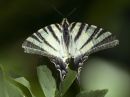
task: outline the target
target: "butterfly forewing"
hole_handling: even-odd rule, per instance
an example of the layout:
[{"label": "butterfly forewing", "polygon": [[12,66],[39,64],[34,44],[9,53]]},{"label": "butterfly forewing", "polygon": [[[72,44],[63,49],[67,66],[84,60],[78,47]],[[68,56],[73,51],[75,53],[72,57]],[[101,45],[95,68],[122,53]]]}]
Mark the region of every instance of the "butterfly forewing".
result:
[{"label": "butterfly forewing", "polygon": [[[44,55],[46,56],[46,54],[50,56],[55,56],[53,55],[58,56],[59,56],[59,54],[58,49],[59,45],[56,41],[56,40],[52,35],[50,31],[47,31],[47,27],[44,28],[39,30],[31,36],[27,38],[25,42],[24,42],[22,46],[25,50],[25,52],[29,53],[33,53],[36,54],[40,51],[42,56],[43,55],[45,54],[43,53],[47,53]],[[55,46],[54,44],[55,41]],[[49,42],[48,40],[49,38]],[[30,51],[31,49],[31,52]]]}]

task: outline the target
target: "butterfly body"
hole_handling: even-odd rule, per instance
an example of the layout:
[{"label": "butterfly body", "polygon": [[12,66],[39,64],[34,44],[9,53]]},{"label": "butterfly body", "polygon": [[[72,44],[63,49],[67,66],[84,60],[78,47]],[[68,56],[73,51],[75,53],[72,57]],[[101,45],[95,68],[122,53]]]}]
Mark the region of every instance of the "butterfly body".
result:
[{"label": "butterfly body", "polygon": [[[92,53],[97,52],[97,51],[112,47],[118,44],[119,42],[110,32],[98,27],[93,25],[89,25],[85,23],[75,22],[69,23],[67,19],[68,18],[64,18],[61,23],[61,24],[58,23],[49,25],[49,26],[44,27],[39,30],[31,36],[26,39],[22,45],[22,46],[27,54],[28,53],[36,54],[48,57],[55,65],[55,66],[60,73],[60,77],[62,81],[66,75],[67,71],[68,65],[73,65],[74,69],[80,73],[81,69],[82,66],[85,60],[87,60],[88,56]],[[71,59],[73,59],[73,64],[70,64]]]}]

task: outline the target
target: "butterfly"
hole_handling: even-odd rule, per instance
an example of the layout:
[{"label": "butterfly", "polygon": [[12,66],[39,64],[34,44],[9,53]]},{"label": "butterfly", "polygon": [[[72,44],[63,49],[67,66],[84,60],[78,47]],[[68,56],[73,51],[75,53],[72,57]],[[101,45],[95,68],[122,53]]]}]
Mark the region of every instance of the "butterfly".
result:
[{"label": "butterfly", "polygon": [[[73,67],[78,73],[79,74],[83,65],[83,63],[87,60],[89,55],[93,53],[98,51],[116,46],[119,42],[116,38],[116,37],[112,35],[112,33],[108,31],[94,25],[88,25],[87,23],[75,22],[69,23],[67,19],[68,18],[63,18],[62,22],[49,25],[40,29],[35,33],[34,33],[23,42],[22,47],[26,53],[36,54],[48,57],[54,64],[56,68],[60,73],[60,79],[63,81],[67,73],[68,66],[70,65],[74,66]],[[70,60],[73,59],[73,64],[70,64]]]}]

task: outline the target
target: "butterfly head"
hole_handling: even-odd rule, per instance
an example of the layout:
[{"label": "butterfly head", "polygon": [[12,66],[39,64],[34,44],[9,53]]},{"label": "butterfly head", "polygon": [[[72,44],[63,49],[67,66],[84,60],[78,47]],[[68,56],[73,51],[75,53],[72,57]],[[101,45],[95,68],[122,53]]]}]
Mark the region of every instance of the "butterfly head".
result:
[{"label": "butterfly head", "polygon": [[69,26],[69,22],[68,22],[67,18],[63,18],[61,25],[65,27],[68,27]]}]

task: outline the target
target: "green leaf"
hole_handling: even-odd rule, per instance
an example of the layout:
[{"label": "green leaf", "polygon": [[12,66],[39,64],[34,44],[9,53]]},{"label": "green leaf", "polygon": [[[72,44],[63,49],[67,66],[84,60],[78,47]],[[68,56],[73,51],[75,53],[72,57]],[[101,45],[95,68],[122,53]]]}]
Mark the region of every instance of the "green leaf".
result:
[{"label": "green leaf", "polygon": [[77,72],[73,70],[72,71],[69,67],[68,70],[68,72],[64,80],[63,81],[62,83],[61,81],[60,87],[60,91],[59,91],[61,96],[63,96],[67,91],[73,83],[76,78],[77,74]]},{"label": "green leaf", "polygon": [[105,96],[108,91],[109,90],[105,89],[103,90],[99,90],[87,92],[85,91],[80,92],[76,97],[105,97]]},{"label": "green leaf", "polygon": [[28,81],[23,77],[19,77],[21,78],[16,78],[15,81],[21,84],[26,88],[29,89],[26,91],[30,92],[27,94],[31,94],[31,97],[35,97],[32,92],[31,89],[31,87],[29,81]]},{"label": "green leaf", "polygon": [[9,82],[6,78],[6,75],[4,70],[1,64],[0,66],[0,97],[26,97],[28,96],[24,96],[26,95],[17,87],[13,84]]},{"label": "green leaf", "polygon": [[56,82],[53,76],[52,75],[52,74],[49,68],[46,67],[48,66],[43,65],[41,67],[40,65],[37,69],[38,78],[42,89],[46,97],[55,97],[56,87]]},{"label": "green leaf", "polygon": [[[31,91],[30,87],[30,83],[23,77],[18,78],[14,79],[8,76],[5,71],[2,65],[0,65],[1,73],[1,74],[0,78],[1,76],[0,81],[1,81],[0,84],[4,85],[3,86],[3,91],[2,91],[0,87],[0,92],[3,92],[4,93],[4,94],[0,93],[1,95],[0,96],[1,97],[35,97]],[[1,96],[2,95],[7,95],[5,96]]]}]

